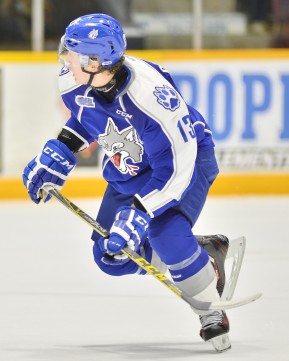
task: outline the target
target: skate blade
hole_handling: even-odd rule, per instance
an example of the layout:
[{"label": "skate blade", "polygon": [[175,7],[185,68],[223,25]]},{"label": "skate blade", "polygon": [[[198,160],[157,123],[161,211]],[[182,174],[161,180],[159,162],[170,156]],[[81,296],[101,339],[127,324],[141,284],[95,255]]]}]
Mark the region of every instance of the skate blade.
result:
[{"label": "skate blade", "polygon": [[231,347],[231,345],[229,337],[227,334],[223,334],[223,335],[218,336],[208,341],[211,342],[216,351],[220,353],[229,350]]},{"label": "skate blade", "polygon": [[226,258],[225,265],[226,280],[224,289],[221,297],[222,301],[231,300],[233,297],[237,283],[244,256],[246,245],[246,239],[244,236],[230,241],[229,247]]}]

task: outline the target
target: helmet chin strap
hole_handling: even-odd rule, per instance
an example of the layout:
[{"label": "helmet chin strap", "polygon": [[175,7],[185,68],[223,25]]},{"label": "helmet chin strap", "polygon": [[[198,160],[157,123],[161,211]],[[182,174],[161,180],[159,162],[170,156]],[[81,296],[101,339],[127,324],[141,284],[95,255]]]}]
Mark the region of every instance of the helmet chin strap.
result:
[{"label": "helmet chin strap", "polygon": [[105,71],[106,70],[108,69],[104,68],[100,68],[102,69],[96,72],[91,72],[84,69],[84,67],[81,67],[82,71],[90,75],[89,79],[87,83],[87,85],[91,85],[95,75],[96,75]]}]

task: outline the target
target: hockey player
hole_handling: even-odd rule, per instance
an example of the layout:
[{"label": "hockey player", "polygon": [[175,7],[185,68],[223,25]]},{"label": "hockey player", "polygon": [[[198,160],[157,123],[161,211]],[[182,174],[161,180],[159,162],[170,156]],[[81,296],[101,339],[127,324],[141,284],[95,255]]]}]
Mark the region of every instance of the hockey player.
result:
[{"label": "hockey player", "polygon": [[[41,190],[50,188],[61,189],[69,174],[77,163],[75,153],[85,149],[96,139],[104,151],[103,176],[108,183],[97,217],[98,221],[110,231],[110,237],[106,240],[94,231],[92,235],[94,259],[99,268],[106,273],[115,276],[145,272],[120,252],[124,246],[130,247],[159,268],[166,267],[175,283],[192,297],[207,302],[218,301],[222,288],[216,292],[216,275],[205,248],[200,245],[192,231],[204,205],[209,190],[219,171],[215,156],[211,131],[200,113],[185,103],[167,70],[153,63],[125,55],[126,39],[121,25],[113,18],[104,14],[93,14],[80,17],[69,24],[59,45],[59,57],[64,64],[59,77],[60,90],[64,103],[71,112],[71,116],[56,139],[49,140],[44,146],[42,152],[31,161],[24,170],[23,181],[32,200],[38,204],[41,199]],[[215,311],[200,316],[202,327],[200,334],[204,340],[217,341],[229,332],[229,324],[225,312]],[[230,347],[229,338],[217,349],[221,351]],[[223,237],[212,237],[217,250],[218,242],[224,241]]]}]

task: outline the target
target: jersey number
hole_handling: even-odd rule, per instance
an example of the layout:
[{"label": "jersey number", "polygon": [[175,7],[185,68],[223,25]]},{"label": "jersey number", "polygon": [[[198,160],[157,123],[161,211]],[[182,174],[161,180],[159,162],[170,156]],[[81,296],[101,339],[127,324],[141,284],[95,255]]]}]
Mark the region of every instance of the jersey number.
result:
[{"label": "jersey number", "polygon": [[182,118],[182,119],[178,121],[177,126],[178,127],[184,142],[188,142],[189,139],[193,139],[196,137],[194,129],[189,115],[187,115]]}]

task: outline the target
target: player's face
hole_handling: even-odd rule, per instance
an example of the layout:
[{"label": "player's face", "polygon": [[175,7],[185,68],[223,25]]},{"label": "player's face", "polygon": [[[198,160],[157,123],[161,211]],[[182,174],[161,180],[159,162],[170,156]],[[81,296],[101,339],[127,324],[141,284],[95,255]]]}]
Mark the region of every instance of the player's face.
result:
[{"label": "player's face", "polygon": [[[93,79],[92,86],[99,87],[103,86],[109,82],[114,75],[106,71],[99,73],[97,73],[100,69],[100,64],[96,60],[90,61],[90,64],[86,66],[81,65],[81,62],[79,54],[68,50],[66,57],[65,62],[74,76],[75,80],[78,84],[88,84],[90,77],[90,73],[96,73],[96,74]],[[89,73],[84,72],[83,69],[89,72]]]},{"label": "player's face", "polygon": [[[70,70],[73,74],[76,82],[80,84],[87,84],[89,80],[90,75],[84,72],[83,71],[80,63],[79,54],[71,51],[68,51],[66,58],[66,62]],[[88,66],[83,69],[90,71],[90,66]]]}]

